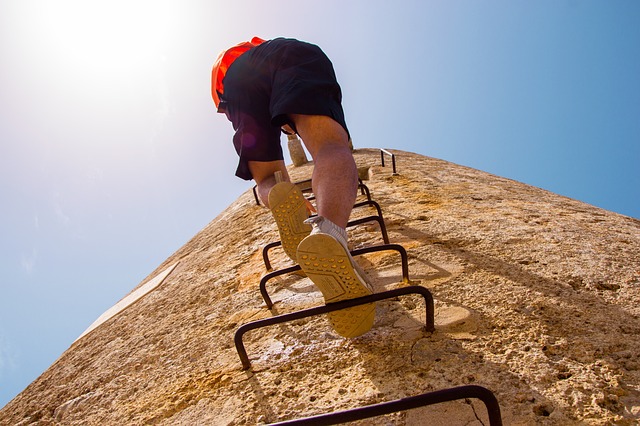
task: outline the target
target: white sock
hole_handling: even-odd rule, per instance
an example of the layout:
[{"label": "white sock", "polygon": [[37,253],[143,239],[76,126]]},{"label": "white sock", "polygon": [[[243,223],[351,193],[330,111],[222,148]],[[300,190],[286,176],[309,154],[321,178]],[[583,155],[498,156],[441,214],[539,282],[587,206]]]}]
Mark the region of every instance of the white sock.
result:
[{"label": "white sock", "polygon": [[316,216],[308,219],[303,222],[312,225],[313,229],[312,228],[311,234],[318,233],[324,233],[330,235],[340,242],[345,248],[348,252],[347,239],[348,239],[347,235],[346,230],[340,227],[331,221],[321,216]]}]

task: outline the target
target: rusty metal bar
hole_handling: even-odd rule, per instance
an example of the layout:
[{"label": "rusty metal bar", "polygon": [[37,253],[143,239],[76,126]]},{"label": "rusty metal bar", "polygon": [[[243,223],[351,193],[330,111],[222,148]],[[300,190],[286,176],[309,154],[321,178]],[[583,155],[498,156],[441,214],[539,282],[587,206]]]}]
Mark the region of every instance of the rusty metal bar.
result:
[{"label": "rusty metal bar", "polygon": [[392,165],[393,175],[397,175],[396,165],[395,156],[394,154],[384,149],[380,149],[381,155],[381,164],[384,168],[385,167],[384,154],[391,156],[392,161]]},{"label": "rusty metal bar", "polygon": [[275,426],[294,425],[311,425],[315,426],[332,425],[375,417],[412,409],[424,406],[437,404],[461,399],[472,398],[481,400],[487,408],[490,426],[502,426],[500,407],[495,395],[489,389],[476,385],[468,385],[431,392],[415,396],[338,412],[271,424]]},{"label": "rusty metal bar", "polygon": [[312,179],[305,179],[307,180],[297,181],[293,183],[297,186],[298,186],[302,193],[303,192],[310,192],[312,187]]},{"label": "rusty metal bar", "polygon": [[[354,204],[353,208],[356,208],[366,206],[373,206],[376,210],[379,218],[379,220],[374,217],[368,217],[364,219],[358,219],[357,222],[349,222],[346,227],[349,227],[374,220],[379,222],[384,243],[388,245],[389,240],[380,205],[376,202],[370,199]],[[270,249],[280,246],[282,242],[278,241],[267,244],[263,249],[263,260],[267,271],[271,271],[272,269],[269,258],[268,253]]]},{"label": "rusty metal bar", "polygon": [[[371,194],[369,189],[360,179],[359,182],[358,189],[360,189],[361,195],[366,195],[368,201],[371,201]],[[315,199],[315,195],[313,195],[309,197],[306,199],[310,201]]]},{"label": "rusty metal bar", "polygon": [[389,245],[389,240],[387,231],[386,226],[383,219],[379,216],[369,216],[362,218],[353,220],[348,223],[348,226],[354,226],[362,224],[367,222],[374,221],[378,222],[380,228],[384,243]]},{"label": "rusty metal bar", "polygon": [[426,331],[431,332],[435,331],[434,312],[434,303],[433,298],[430,292],[427,288],[415,285],[386,291],[353,299],[349,299],[291,313],[254,321],[243,325],[238,328],[234,337],[234,342],[244,370],[249,369],[251,364],[243,342],[243,335],[249,331],[260,328],[310,317],[344,309],[410,294],[421,294],[425,300],[426,322]]},{"label": "rusty metal bar", "polygon": [[265,303],[268,309],[272,308],[274,303],[272,301],[266,289],[266,283],[273,278],[282,275],[290,273],[301,270],[300,266],[296,264],[296,265],[279,270],[272,272],[267,274],[262,277],[259,286],[260,292]]},{"label": "rusty metal bar", "polygon": [[264,247],[262,252],[263,260],[264,263],[267,271],[271,271],[273,269],[272,268],[268,254],[268,251],[272,248],[277,247],[282,245],[281,241],[277,241],[268,244]]},{"label": "rusty metal bar", "polygon": [[[369,217],[354,220],[347,223],[347,227],[355,226],[364,223],[372,221],[377,221],[380,227],[381,233],[385,244],[389,244],[389,239],[387,229],[382,215],[382,211],[378,203],[372,200],[367,200],[354,204],[354,208],[365,206],[369,205],[375,207],[378,214],[378,216],[367,216]],[[266,270],[271,271],[272,269],[268,253],[270,249],[280,246],[282,242],[278,241],[267,244],[263,249],[262,255]]]},{"label": "rusty metal bar", "polygon": [[254,197],[256,204],[256,205],[260,206],[260,203],[258,195],[256,190],[257,186],[258,185],[254,185],[252,189]]},{"label": "rusty metal bar", "polygon": [[[399,252],[401,256],[403,282],[407,284],[410,282],[408,268],[408,256],[406,251],[403,246],[396,244],[385,244],[383,245],[368,247],[354,250],[350,252],[352,256],[356,256],[368,253],[390,250],[393,250]],[[267,291],[266,286],[267,282],[276,277],[282,275],[297,271],[301,269],[299,265],[296,265],[269,273],[263,276],[260,281],[259,288],[264,301],[268,309],[272,308],[274,304],[271,299]]]},{"label": "rusty metal bar", "polygon": [[357,256],[363,254],[390,250],[397,251],[401,256],[401,262],[402,270],[403,282],[408,284],[410,281],[409,277],[408,262],[408,255],[405,248],[401,245],[397,244],[385,244],[381,245],[375,246],[358,249],[351,251],[351,256]]},{"label": "rusty metal bar", "polygon": [[[361,179],[358,179],[359,182],[358,187],[360,190],[362,195],[366,195],[367,199],[371,202],[371,196],[369,188],[363,183]],[[310,192],[310,188],[304,187],[303,185],[312,181],[309,179],[304,181],[298,182],[294,182],[295,185],[302,187],[301,192]],[[254,185],[252,189],[254,198],[257,206],[261,205],[257,192],[257,185]],[[315,199],[315,196],[312,196],[307,199],[311,200]]]},{"label": "rusty metal bar", "polygon": [[368,201],[370,201],[372,200],[370,191],[368,187],[364,184],[361,182],[360,181],[359,188],[361,189],[361,193],[362,195],[366,195]]},{"label": "rusty metal bar", "polygon": [[369,199],[366,201],[359,202],[354,204],[353,208],[363,207],[364,206],[368,206],[366,205],[372,206],[376,209],[378,216],[383,217],[382,210],[379,204],[375,201]]},{"label": "rusty metal bar", "polygon": [[[382,237],[385,244],[389,244],[389,240],[387,230],[384,221],[381,217],[377,216],[369,216],[364,218],[354,220],[347,223],[347,227],[355,226],[364,223],[374,221],[378,222],[381,232]],[[272,268],[268,253],[270,249],[281,246],[281,241],[278,241],[267,244],[263,249],[262,252],[263,261],[265,265],[266,270],[271,272]]]}]

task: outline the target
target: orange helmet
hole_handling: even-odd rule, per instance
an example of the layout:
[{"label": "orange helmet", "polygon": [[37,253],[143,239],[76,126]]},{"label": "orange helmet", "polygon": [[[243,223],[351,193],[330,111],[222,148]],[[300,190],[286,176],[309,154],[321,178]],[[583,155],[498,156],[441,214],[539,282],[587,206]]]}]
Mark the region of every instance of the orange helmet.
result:
[{"label": "orange helmet", "polygon": [[242,42],[220,53],[217,58],[212,69],[211,90],[213,100],[220,113],[220,98],[224,92],[223,80],[229,67],[237,58],[248,50],[261,44],[266,41],[258,37],[254,37],[248,42]]}]

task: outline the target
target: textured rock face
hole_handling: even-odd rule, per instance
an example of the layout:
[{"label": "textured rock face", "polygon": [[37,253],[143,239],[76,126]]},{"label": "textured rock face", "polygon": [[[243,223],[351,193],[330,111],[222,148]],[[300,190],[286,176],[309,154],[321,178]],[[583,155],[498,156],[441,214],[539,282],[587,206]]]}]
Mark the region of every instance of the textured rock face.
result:
[{"label": "textured rock face", "polygon": [[[244,372],[233,344],[234,331],[243,323],[322,304],[321,296],[307,279],[293,273],[270,281],[268,288],[275,305],[273,312],[267,310],[257,289],[265,270],[261,255],[262,246],[279,238],[268,210],[257,206],[249,190],[150,275],[146,282],[175,262],[179,264],[157,288],[73,344],[42,376],[0,411],[0,424],[259,424],[341,410],[465,384],[478,384],[493,391],[500,403],[505,424],[636,424],[640,419],[640,222],[526,185],[431,158],[396,150],[399,176],[392,176],[389,167],[381,168],[378,150],[358,150],[354,154],[373,197],[382,207],[391,242],[403,245],[409,254],[409,272],[412,282],[429,288],[435,297],[436,333],[426,333],[423,299],[409,295],[378,303],[374,328],[362,337],[349,340],[338,337],[322,316],[252,331],[244,336],[253,369]],[[462,400],[368,420],[366,424],[464,424],[487,424],[485,409],[479,402]],[[371,277],[377,291],[403,286],[399,256],[393,252],[379,252],[357,258]],[[383,242],[376,222],[348,229],[352,245],[357,248]],[[280,250],[273,249],[270,256],[275,269],[290,265]],[[311,164],[290,170],[295,181],[309,177]],[[374,214],[371,208],[354,209],[353,218]]]}]

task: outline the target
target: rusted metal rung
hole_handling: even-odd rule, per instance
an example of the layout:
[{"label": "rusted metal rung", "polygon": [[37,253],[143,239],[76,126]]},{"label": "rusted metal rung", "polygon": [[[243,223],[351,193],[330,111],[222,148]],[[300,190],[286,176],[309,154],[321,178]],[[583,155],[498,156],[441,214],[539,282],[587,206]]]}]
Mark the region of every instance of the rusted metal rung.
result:
[{"label": "rusted metal rung", "polygon": [[395,156],[394,154],[384,149],[380,149],[381,155],[381,164],[384,168],[385,164],[384,155],[386,154],[390,156],[391,156],[392,162],[392,170],[393,175],[397,175],[396,165]]},{"label": "rusted metal rung", "polygon": [[369,216],[362,218],[353,220],[348,223],[348,226],[356,226],[368,222],[375,221],[379,224],[384,243],[389,245],[389,240],[387,231],[385,223],[382,217],[378,216]]},{"label": "rusted metal rung", "polygon": [[[406,251],[403,246],[396,244],[386,244],[382,245],[369,247],[354,250],[350,252],[352,256],[357,256],[368,253],[391,250],[399,252],[401,256],[403,282],[408,284],[410,282],[408,268],[408,256]],[[294,272],[301,269],[300,265],[296,265],[269,273],[262,277],[259,286],[260,292],[267,307],[269,309],[273,308],[273,303],[266,289],[266,285],[268,281],[278,276]]]},{"label": "rusted metal rung", "polygon": [[372,200],[370,191],[368,187],[361,181],[360,180],[359,187],[362,195],[366,195],[367,200],[370,201]]},{"label": "rusted metal rung", "polygon": [[[385,222],[382,215],[382,211],[378,203],[372,200],[367,200],[354,204],[354,208],[366,206],[371,206],[375,207],[378,214],[378,216],[370,216],[352,221],[348,222],[346,227],[350,227],[373,221],[377,221],[379,224],[384,244],[389,244],[389,239]],[[280,246],[282,242],[278,241],[267,244],[263,249],[262,255],[266,270],[271,272],[272,268],[270,263],[269,254],[270,249]]]},{"label": "rusted metal rung", "polygon": [[270,309],[273,307],[273,303],[266,289],[266,285],[269,280],[278,276],[283,275],[297,271],[301,270],[301,268],[297,263],[296,265],[275,271],[267,274],[262,277],[259,286],[260,292],[265,303],[268,309]]},{"label": "rusted metal rung", "polygon": [[[312,186],[312,179],[309,178],[301,181],[297,181],[293,183],[297,186],[298,186],[301,191],[310,191]],[[358,181],[359,185],[364,185],[362,179],[358,177]],[[362,195],[365,195],[364,191],[363,189]]]},{"label": "rusted metal rung", "polygon": [[282,245],[281,241],[278,241],[266,244],[262,251],[263,261],[265,265],[265,267],[267,271],[271,271],[272,269],[268,253],[271,248],[274,248]]},{"label": "rusted metal rung", "polygon": [[375,302],[386,299],[390,299],[409,294],[421,294],[425,300],[426,320],[426,331],[431,332],[435,331],[434,314],[434,303],[433,298],[429,290],[424,287],[414,285],[395,289],[353,299],[349,299],[291,313],[254,321],[243,325],[238,328],[234,337],[234,342],[244,370],[248,369],[252,367],[243,342],[243,335],[248,331],[260,328],[310,317],[365,304]]},{"label": "rusted metal rung", "polygon": [[[370,191],[368,187],[362,183],[361,183],[357,186],[360,190],[362,195],[366,195],[367,200],[370,201],[372,200],[371,197]],[[316,199],[315,195],[310,195],[312,196],[306,197],[308,201],[311,201]]]},{"label": "rusted metal rung", "polygon": [[[367,200],[371,201],[371,196],[369,188],[363,183],[362,179],[358,178],[358,188],[360,191],[361,195],[366,195]],[[308,192],[312,192],[311,185],[311,179],[305,181],[299,182],[294,183],[301,188],[302,193]],[[307,198],[309,200],[315,200],[315,196],[313,195]],[[303,185],[308,184],[308,187]]]},{"label": "rusted metal rung", "polygon": [[[312,192],[312,179],[307,179],[302,181],[298,181],[294,183],[303,192]],[[361,178],[358,178],[358,187],[360,190],[362,195],[367,195],[367,198],[370,199],[370,193],[368,188],[363,182]]]},{"label": "rusted metal rung", "polygon": [[472,398],[481,400],[487,408],[490,426],[502,426],[500,407],[496,397],[489,389],[476,385],[468,385],[426,393],[419,395],[382,403],[321,415],[271,424],[275,426],[294,425],[311,425],[315,426],[332,425],[375,417],[412,409],[424,406],[437,404],[461,399]]},{"label": "rusted metal rung", "polygon": [[[369,188],[363,183],[361,179],[357,179],[359,180],[358,189],[360,189],[362,195],[366,195],[367,200],[371,201],[371,196]],[[311,183],[311,179],[307,180],[293,183],[301,188],[301,192],[309,192],[311,191],[310,187],[303,186],[306,184]],[[261,205],[257,191],[257,185],[254,185],[252,189],[253,195],[257,206]],[[313,196],[308,198],[308,200],[312,200],[316,198]]]},{"label": "rusted metal rung", "polygon": [[358,202],[354,204],[353,208],[356,208],[366,206],[372,206],[376,209],[378,216],[382,218],[383,217],[382,210],[379,204],[375,201],[369,199],[366,201]]},{"label": "rusted metal rung", "polygon": [[[384,244],[389,244],[389,239],[384,221],[381,217],[377,216],[369,216],[367,217],[348,222],[347,227],[355,226],[364,223],[374,221],[378,222],[381,232]],[[263,248],[262,253],[263,260],[265,267],[267,271],[271,271],[272,268],[269,257],[269,250],[276,247],[281,246],[281,241],[277,241],[268,244]]]}]

